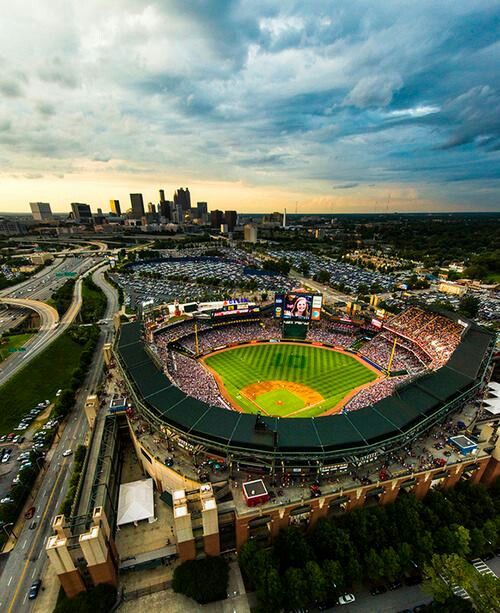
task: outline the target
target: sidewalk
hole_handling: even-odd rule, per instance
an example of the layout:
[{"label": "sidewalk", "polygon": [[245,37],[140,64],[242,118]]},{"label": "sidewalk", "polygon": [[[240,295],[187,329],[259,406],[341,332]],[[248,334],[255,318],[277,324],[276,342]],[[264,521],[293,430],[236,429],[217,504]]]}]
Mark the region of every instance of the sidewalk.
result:
[{"label": "sidewalk", "polygon": [[56,605],[61,584],[55,571],[47,560],[43,575],[41,576],[42,582],[42,589],[34,603],[32,611],[35,613],[49,613],[53,611]]}]

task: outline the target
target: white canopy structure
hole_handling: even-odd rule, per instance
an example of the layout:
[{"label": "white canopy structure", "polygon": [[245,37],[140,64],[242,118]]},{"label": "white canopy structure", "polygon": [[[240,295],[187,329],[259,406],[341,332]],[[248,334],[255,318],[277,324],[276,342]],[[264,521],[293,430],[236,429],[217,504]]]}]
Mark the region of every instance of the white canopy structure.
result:
[{"label": "white canopy structure", "polygon": [[497,416],[500,412],[500,398],[496,397],[492,397],[484,400],[483,405],[487,410]]},{"label": "white canopy structure", "polygon": [[119,526],[140,521],[146,519],[151,522],[154,521],[154,505],[153,480],[149,478],[128,483],[120,484],[117,518],[117,525]]}]

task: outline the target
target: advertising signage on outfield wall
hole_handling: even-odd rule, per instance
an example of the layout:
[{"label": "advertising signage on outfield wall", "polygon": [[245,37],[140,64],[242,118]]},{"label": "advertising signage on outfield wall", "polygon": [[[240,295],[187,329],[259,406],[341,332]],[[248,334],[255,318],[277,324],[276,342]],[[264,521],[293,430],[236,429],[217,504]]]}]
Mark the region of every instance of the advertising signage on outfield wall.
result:
[{"label": "advertising signage on outfield wall", "polygon": [[284,294],[275,294],[275,317],[279,319],[299,321],[317,321],[321,319],[322,295],[309,294],[304,292],[291,292]]}]

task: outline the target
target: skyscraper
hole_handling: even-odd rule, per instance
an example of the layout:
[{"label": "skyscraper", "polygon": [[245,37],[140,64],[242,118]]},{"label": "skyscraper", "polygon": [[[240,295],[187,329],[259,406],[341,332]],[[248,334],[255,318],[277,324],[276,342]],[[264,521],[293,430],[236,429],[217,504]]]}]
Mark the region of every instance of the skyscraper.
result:
[{"label": "skyscraper", "polygon": [[223,212],[220,210],[215,210],[211,211],[210,216],[210,223],[211,227],[216,228],[220,228],[220,227],[223,222]]},{"label": "skyscraper", "polygon": [[171,213],[171,205],[173,205],[174,204],[170,201],[164,200],[160,200],[159,207],[159,212],[160,216],[167,220],[170,220],[172,216]]},{"label": "skyscraper", "polygon": [[152,214],[156,214],[156,206],[155,204],[150,202],[149,204],[148,202],[148,213]]},{"label": "skyscraper", "polygon": [[89,205],[84,203],[71,203],[71,206],[73,219],[79,223],[88,224],[92,224],[92,213]]},{"label": "skyscraper", "polygon": [[34,203],[30,203],[33,219],[36,221],[52,221],[53,217],[50,205],[50,203],[36,202],[32,202]]},{"label": "skyscraper", "polygon": [[165,202],[165,191],[162,189],[159,190],[160,200],[160,204]]},{"label": "skyscraper", "polygon": [[202,220],[203,223],[207,223],[208,219],[208,206],[207,202],[198,202],[197,205],[197,212],[198,218]]},{"label": "skyscraper", "polygon": [[227,225],[229,233],[233,231],[237,223],[237,212],[233,210],[229,210],[224,212],[224,223]]},{"label": "skyscraper", "polygon": [[188,188],[179,188],[174,194],[174,204],[177,204],[181,205],[183,212],[188,211],[191,207],[191,202],[190,193]]},{"label": "skyscraper", "polygon": [[145,214],[144,206],[143,197],[141,193],[130,194],[131,205],[132,209],[132,218],[137,219],[142,219]]},{"label": "skyscraper", "polygon": [[119,200],[110,200],[110,211],[113,215],[117,216],[121,216],[121,209],[120,205]]}]

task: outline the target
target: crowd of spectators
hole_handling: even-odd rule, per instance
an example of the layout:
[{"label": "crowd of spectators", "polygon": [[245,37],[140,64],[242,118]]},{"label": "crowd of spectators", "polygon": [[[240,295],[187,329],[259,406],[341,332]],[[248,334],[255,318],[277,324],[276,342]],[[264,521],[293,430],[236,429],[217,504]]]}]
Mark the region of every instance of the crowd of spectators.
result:
[{"label": "crowd of spectators", "polygon": [[[168,327],[155,334],[154,340],[155,344],[166,346],[169,343],[181,339],[187,335],[194,333],[194,325],[195,323],[193,319],[189,319],[177,324]],[[202,332],[207,329],[211,328],[211,323],[200,320],[197,324],[198,332]]]},{"label": "crowd of spectators", "polygon": [[307,340],[314,342],[319,342],[345,348],[349,347],[355,339],[354,331],[339,331],[334,327],[327,324],[324,326],[310,326],[307,336]]},{"label": "crowd of spectators", "polygon": [[170,375],[179,388],[187,394],[210,405],[225,408],[229,408],[222,398],[218,387],[212,375],[196,360],[175,352],[171,352],[170,371]]},{"label": "crowd of spectators", "polygon": [[[388,368],[394,344],[394,335],[385,332],[380,334],[368,342],[360,349],[360,353],[385,370]],[[391,371],[401,371],[405,370],[414,375],[426,366],[414,353],[411,347],[406,346],[404,340],[398,337],[391,366]]]},{"label": "crowd of spectators", "polygon": [[[244,341],[281,339],[281,333],[279,323],[275,320],[270,319],[263,321],[251,321],[215,326],[198,335],[198,354],[204,354],[216,348]],[[182,346],[190,352],[196,353],[196,343],[194,334],[191,334],[181,339]]]},{"label": "crowd of spectators", "polygon": [[432,361],[432,367],[436,368],[445,364],[460,342],[460,338],[463,331],[462,326],[441,315],[426,311],[416,307],[411,307],[391,320],[387,325],[388,328],[414,342],[429,355]]},{"label": "crowd of spectators", "polygon": [[343,412],[356,410],[375,403],[390,395],[394,392],[395,387],[403,382],[407,379],[407,376],[400,376],[390,378],[382,379],[370,386],[362,390],[346,403]]}]

